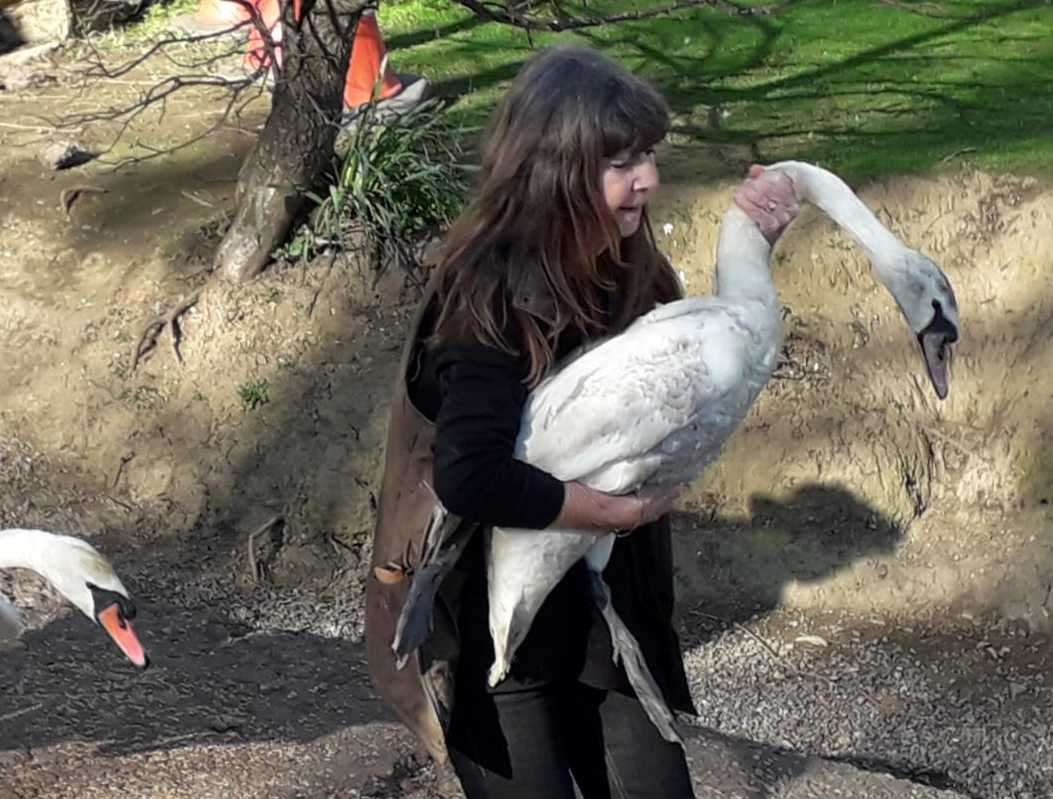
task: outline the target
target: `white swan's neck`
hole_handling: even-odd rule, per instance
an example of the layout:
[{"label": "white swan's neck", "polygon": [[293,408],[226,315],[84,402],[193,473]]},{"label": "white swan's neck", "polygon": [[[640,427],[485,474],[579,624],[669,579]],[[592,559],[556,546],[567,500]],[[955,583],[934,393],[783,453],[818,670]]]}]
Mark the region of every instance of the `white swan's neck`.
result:
[{"label": "white swan's neck", "polygon": [[782,171],[791,176],[800,198],[814,204],[854,238],[866,253],[879,279],[886,283],[898,273],[898,265],[902,263],[902,256],[911,251],[894,234],[885,227],[844,181],[832,173],[807,163],[793,161],[777,162],[768,168]]},{"label": "white swan's neck", "polygon": [[69,600],[80,607],[76,598],[69,595],[71,577],[78,578],[85,574],[85,570],[98,556],[86,542],[76,538],[41,530],[23,529],[0,530],[0,568],[24,568],[35,572],[50,583]]},{"label": "white swan's neck", "polygon": [[45,553],[53,548],[55,535],[37,530],[10,529],[0,531],[0,568],[25,568],[47,576],[44,566],[48,559]]},{"label": "white swan's neck", "polygon": [[741,209],[733,205],[725,214],[721,224],[717,249],[716,270],[716,293],[723,299],[742,299],[759,301],[767,305],[775,306],[778,301],[775,287],[770,272],[771,247],[756,225]]}]

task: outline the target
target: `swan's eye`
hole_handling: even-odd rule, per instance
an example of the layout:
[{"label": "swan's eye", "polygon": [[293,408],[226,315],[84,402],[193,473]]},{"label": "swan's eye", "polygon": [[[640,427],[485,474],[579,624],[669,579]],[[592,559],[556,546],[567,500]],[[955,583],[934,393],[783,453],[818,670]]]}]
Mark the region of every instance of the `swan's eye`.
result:
[{"label": "swan's eye", "polygon": [[112,607],[116,608],[118,620],[123,624],[124,620],[134,619],[137,611],[134,602],[129,598],[117,592],[100,588],[89,581],[87,585],[93,596],[95,615],[97,616],[105,609]]}]

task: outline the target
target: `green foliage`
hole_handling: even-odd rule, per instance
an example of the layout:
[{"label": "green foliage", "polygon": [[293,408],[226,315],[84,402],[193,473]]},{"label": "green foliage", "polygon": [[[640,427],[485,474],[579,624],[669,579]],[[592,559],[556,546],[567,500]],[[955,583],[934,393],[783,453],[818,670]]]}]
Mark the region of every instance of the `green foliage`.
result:
[{"label": "green foliage", "polygon": [[[481,22],[452,0],[402,0],[381,4],[380,22],[396,65],[432,79],[458,98],[451,110],[465,124],[480,124],[524,61],[539,48],[558,42],[576,42],[599,48],[657,84],[676,111],[675,143],[686,152],[698,145],[708,154],[716,144],[736,174],[747,160],[769,162],[790,157],[820,162],[852,180],[965,165],[1026,174],[1048,174],[1053,164],[1053,137],[1048,134],[1053,113],[1053,5],[1047,0],[754,0],[739,5],[776,5],[780,10],[770,15],[734,15],[717,8],[695,8],[662,17],[557,34],[538,32],[529,35],[508,25]],[[639,0],[563,0],[559,5],[568,14],[586,16],[648,7]],[[551,15],[551,3],[532,3],[526,9],[539,16]]]},{"label": "green foliage", "polygon": [[326,251],[357,249],[365,245],[378,269],[393,263],[409,269],[417,265],[415,253],[421,242],[445,228],[461,209],[467,189],[467,168],[463,165],[459,131],[452,128],[440,101],[429,100],[399,115],[386,118],[380,116],[383,106],[371,104],[362,110],[352,126],[338,138],[337,151],[343,154],[336,167],[333,180],[324,196],[308,194],[317,205],[307,222],[281,254],[287,257],[312,258]]},{"label": "green foliage", "polygon": [[269,383],[265,380],[257,380],[240,385],[238,389],[238,394],[245,409],[250,411],[269,402]]}]

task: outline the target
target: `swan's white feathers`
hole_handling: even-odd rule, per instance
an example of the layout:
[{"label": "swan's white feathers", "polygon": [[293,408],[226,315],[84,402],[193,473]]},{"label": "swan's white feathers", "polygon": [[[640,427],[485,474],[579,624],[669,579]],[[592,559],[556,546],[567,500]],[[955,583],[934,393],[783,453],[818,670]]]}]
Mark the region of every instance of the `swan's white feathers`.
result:
[{"label": "swan's white feathers", "polygon": [[617,493],[633,490],[650,477],[666,457],[687,447],[706,446],[706,439],[724,431],[718,417],[735,418],[749,407],[748,396],[729,396],[729,392],[740,394],[754,341],[735,312],[707,298],[706,304],[686,300],[659,307],[645,318],[617,338],[589,350],[561,370],[558,380],[543,381],[529,399],[517,446],[517,456],[565,480],[581,480],[600,490]]},{"label": "swan's white feathers", "polygon": [[129,593],[116,574],[111,564],[88,542],[76,537],[29,529],[0,530],[0,568],[8,567],[25,568],[36,572],[50,582],[62,595],[86,615],[94,620],[94,602],[88,583],[103,589],[114,591],[126,597]]},{"label": "swan's white feathers", "polygon": [[[662,306],[617,338],[586,350],[550,380],[538,386],[527,404],[516,455],[564,480],[578,480],[605,493],[627,493],[649,482],[685,482],[695,478],[717,455],[767,380],[782,338],[778,329],[765,338],[752,330],[746,317],[754,307],[750,302],[737,306],[707,297],[704,302],[687,300]],[[527,531],[494,527],[491,534],[488,568],[491,634],[495,643],[495,658],[488,680],[494,686],[506,676],[510,661],[552,586],[582,557],[587,557],[591,567],[601,571],[610,555],[610,538],[563,530]]]},{"label": "swan's white feathers", "polygon": [[[748,217],[734,206],[724,215],[717,250],[717,296],[685,299],[656,308],[619,335],[579,352],[534,391],[525,410],[516,455],[564,480],[578,480],[607,493],[625,493],[648,483],[681,483],[695,479],[718,454],[771,376],[782,344],[782,326],[778,300],[768,267],[772,247]],[[504,676],[538,609],[551,589],[583,555],[592,570],[601,571],[609,559],[612,538],[586,533],[493,529],[488,554],[490,625],[496,655],[489,679],[493,685]],[[935,264],[914,257],[837,176],[809,164],[785,162],[767,168],[788,172],[803,200],[813,202],[850,233],[868,252],[875,274],[895,298],[913,331],[921,330],[932,319],[934,300],[957,329],[957,306],[950,283]]]}]

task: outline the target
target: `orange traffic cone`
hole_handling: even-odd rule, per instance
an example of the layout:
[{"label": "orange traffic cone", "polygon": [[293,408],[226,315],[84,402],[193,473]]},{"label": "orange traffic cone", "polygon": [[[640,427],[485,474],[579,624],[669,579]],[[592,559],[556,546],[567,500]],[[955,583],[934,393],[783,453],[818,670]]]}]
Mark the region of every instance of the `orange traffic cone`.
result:
[{"label": "orange traffic cone", "polygon": [[363,13],[359,20],[355,36],[344,93],[344,106],[349,110],[369,102],[372,98],[379,78],[380,84],[377,99],[386,99],[400,92],[403,87],[399,78],[387,63],[385,45],[375,15],[371,10]]},{"label": "orange traffic cone", "polygon": [[[379,78],[381,83],[378,99],[385,99],[399,93],[403,87],[397,75],[385,62],[386,49],[373,11],[367,10],[361,15],[357,27],[344,92],[344,106],[349,110],[370,101],[373,96],[374,87]],[[270,38],[277,64],[281,66],[281,45],[280,0],[259,0],[258,8],[263,25],[270,33]],[[266,67],[271,61],[260,30],[254,26],[250,30],[246,63],[254,70]],[[301,12],[301,0],[294,0],[294,15],[298,18]]]}]

